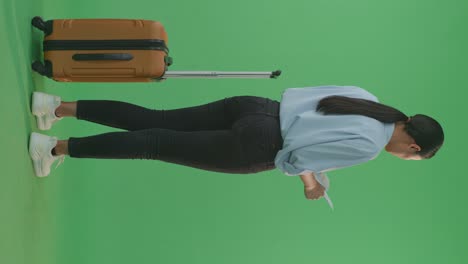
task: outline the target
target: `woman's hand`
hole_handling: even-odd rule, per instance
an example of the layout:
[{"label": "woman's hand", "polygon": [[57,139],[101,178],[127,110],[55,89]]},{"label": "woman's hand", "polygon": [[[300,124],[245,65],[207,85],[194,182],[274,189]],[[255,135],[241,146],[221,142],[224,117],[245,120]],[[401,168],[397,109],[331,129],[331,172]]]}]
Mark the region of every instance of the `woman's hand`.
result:
[{"label": "woman's hand", "polygon": [[316,200],[324,196],[325,189],[324,188],[315,178],[314,173],[310,172],[308,172],[300,175],[300,177],[304,184],[304,193],[307,199],[312,200]]},{"label": "woman's hand", "polygon": [[306,197],[306,199],[312,200],[316,200],[324,196],[325,189],[324,188],[321,184],[317,184],[312,187],[305,187],[304,189],[304,193]]}]

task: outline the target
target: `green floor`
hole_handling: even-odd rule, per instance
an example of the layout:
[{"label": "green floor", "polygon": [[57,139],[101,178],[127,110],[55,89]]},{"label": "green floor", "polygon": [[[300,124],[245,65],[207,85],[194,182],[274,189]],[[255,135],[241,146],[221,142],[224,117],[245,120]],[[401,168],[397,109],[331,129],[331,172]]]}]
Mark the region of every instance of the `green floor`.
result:
[{"label": "green floor", "polygon": [[[1,153],[0,200],[0,264],[159,263],[247,264],[312,263],[342,264],[468,263],[468,247],[467,177],[463,166],[466,144],[466,83],[468,38],[466,32],[468,5],[466,1],[405,1],[340,0],[320,1],[213,1],[160,1],[140,0],[130,1],[92,0],[70,1],[48,0],[1,0],[1,28],[0,49],[3,53],[1,68],[2,92],[0,96],[1,121],[0,138]],[[121,100],[157,109],[169,109],[201,104],[233,95],[255,95],[280,100],[282,91],[289,87],[317,86],[326,84],[355,85],[368,89],[385,103],[396,107],[409,114],[426,113],[441,121],[446,133],[446,145],[433,160],[416,162],[398,160],[385,153],[370,163],[330,173],[332,198],[336,208],[332,213],[324,201],[308,201],[304,199],[300,180],[296,177],[287,177],[277,170],[250,175],[234,175],[213,173],[156,161],[125,161],[78,159],[68,159],[45,179],[35,178],[28,154],[28,139],[31,131],[38,131],[30,109],[30,97],[34,90],[60,95],[64,100],[93,99]],[[35,14],[47,18],[142,18],[163,21],[169,33],[171,53],[175,61],[172,70],[283,70],[283,76],[277,80],[168,80],[163,83],[139,84],[93,84],[57,83],[32,73],[29,64],[40,57],[41,34],[30,26],[30,20]],[[85,136],[116,130],[102,126],[65,118],[45,133],[61,138]]]}]

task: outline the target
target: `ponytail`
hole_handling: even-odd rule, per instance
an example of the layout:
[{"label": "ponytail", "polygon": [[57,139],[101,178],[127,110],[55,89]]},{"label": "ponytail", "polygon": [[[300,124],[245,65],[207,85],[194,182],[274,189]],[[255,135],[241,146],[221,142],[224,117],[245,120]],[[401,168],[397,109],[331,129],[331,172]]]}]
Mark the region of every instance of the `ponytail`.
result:
[{"label": "ponytail", "polygon": [[320,100],[315,111],[328,115],[332,114],[347,115],[363,115],[377,120],[384,123],[388,123],[405,122],[405,130],[415,141],[422,149],[417,153],[422,157],[426,159],[433,157],[443,144],[444,138],[444,134],[441,125],[435,120],[428,116],[419,114],[412,117],[408,117],[402,112],[392,107],[369,100],[342,96],[329,96]]},{"label": "ponytail", "polygon": [[394,123],[400,121],[407,121],[409,117],[400,111],[392,107],[372,101],[364,99],[353,98],[342,96],[330,96],[321,100],[318,105],[316,109],[319,112],[321,112],[326,115],[328,114],[357,115],[363,115],[368,117],[373,118],[384,123]]}]

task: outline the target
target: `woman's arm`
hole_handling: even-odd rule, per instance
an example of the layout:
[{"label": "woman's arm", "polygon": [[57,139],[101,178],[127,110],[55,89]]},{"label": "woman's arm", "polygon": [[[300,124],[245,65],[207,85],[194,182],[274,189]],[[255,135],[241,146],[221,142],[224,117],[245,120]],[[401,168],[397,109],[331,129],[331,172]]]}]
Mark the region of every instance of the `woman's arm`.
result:
[{"label": "woman's arm", "polygon": [[300,177],[304,185],[304,193],[307,199],[317,199],[321,198],[324,194],[324,188],[315,178],[315,176],[313,172],[307,172],[309,173],[304,173],[300,175]]},{"label": "woman's arm", "polygon": [[301,174],[300,177],[303,183],[305,188],[309,187],[310,188],[314,187],[318,184],[319,184],[317,180],[316,181],[315,176],[313,172],[306,172],[308,173]]}]

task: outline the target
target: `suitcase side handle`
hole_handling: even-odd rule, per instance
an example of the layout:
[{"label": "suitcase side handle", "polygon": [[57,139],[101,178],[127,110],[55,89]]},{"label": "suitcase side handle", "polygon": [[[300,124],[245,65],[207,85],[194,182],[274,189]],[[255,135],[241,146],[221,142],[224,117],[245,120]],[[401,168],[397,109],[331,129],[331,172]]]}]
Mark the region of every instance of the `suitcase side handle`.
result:
[{"label": "suitcase side handle", "polygon": [[103,54],[99,53],[95,53],[93,54],[75,54],[72,56],[73,60],[78,61],[87,61],[106,60],[125,61],[129,61],[133,59],[133,55],[128,53],[109,53]]}]

